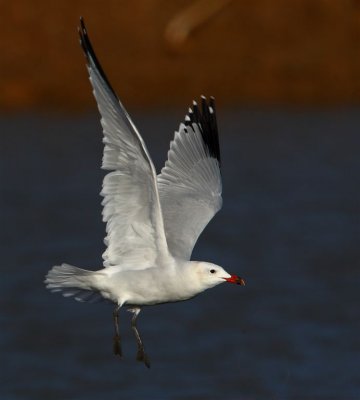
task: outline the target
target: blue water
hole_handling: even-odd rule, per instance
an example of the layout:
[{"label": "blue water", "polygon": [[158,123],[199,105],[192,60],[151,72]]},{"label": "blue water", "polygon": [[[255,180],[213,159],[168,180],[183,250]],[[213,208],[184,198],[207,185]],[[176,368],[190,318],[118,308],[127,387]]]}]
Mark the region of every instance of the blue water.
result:
[{"label": "blue water", "polygon": [[[139,324],[152,364],[150,371],[135,360],[136,346],[130,327],[130,315],[124,311],[120,316],[124,356],[121,361],[112,354],[112,306],[107,304],[81,304],[48,292],[42,282],[45,274],[52,265],[65,262],[96,270],[101,264],[104,231],[99,194],[103,173],[99,169],[102,147],[97,114],[80,117],[42,116],[4,116],[0,118],[1,156],[1,272],[0,348],[1,354],[0,399],[241,399],[360,399],[360,393],[360,209],[360,138],[360,110],[324,111],[275,111],[233,110],[219,115],[223,164],[224,207],[202,234],[192,258],[215,262],[246,279],[247,286],[221,285],[188,302],[147,308],[140,315]],[[148,113],[134,116],[158,168],[164,161],[172,133],[183,114]]]}]

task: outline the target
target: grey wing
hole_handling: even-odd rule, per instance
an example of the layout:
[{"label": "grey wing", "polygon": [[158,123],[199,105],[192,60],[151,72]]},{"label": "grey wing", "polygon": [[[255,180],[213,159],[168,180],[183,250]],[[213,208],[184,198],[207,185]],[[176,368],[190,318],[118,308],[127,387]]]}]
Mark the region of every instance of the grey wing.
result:
[{"label": "grey wing", "polygon": [[200,234],[208,223],[222,206],[222,186],[220,168],[220,151],[214,101],[212,97],[208,103],[203,96],[201,111],[195,102],[185,118],[185,123],[180,125],[179,130],[175,132],[175,139],[171,142],[167,160],[163,169],[157,178],[167,242],[169,250],[174,257],[189,260],[194,246]]},{"label": "grey wing", "polygon": [[105,239],[108,248],[103,255],[104,261],[104,266],[121,266],[135,269],[153,265],[157,256],[168,253],[154,166],[142,138],[109,83],[96,57],[89,39],[83,20],[81,18],[81,26],[79,30],[81,44],[87,60],[87,67],[94,94],[101,116],[101,123],[104,135],[104,150],[102,168],[111,171],[104,178],[102,191],[103,201],[103,220],[107,223],[106,227],[107,235]]}]

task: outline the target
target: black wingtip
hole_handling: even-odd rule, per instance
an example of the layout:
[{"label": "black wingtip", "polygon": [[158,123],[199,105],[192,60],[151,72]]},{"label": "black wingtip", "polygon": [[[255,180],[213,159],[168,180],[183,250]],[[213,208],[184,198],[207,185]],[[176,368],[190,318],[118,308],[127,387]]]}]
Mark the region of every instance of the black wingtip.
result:
[{"label": "black wingtip", "polygon": [[116,94],[109,82],[96,56],[89,38],[85,24],[84,19],[81,15],[80,17],[80,26],[78,27],[78,31],[80,39],[80,44],[82,48],[88,64],[89,68],[95,68],[103,80],[107,85],[117,99]]},{"label": "black wingtip", "polygon": [[217,124],[216,118],[215,101],[214,97],[210,97],[209,102],[204,95],[201,95],[201,111],[196,101],[193,101],[193,105],[190,109],[185,120],[185,125],[188,126],[194,123],[200,127],[202,138],[211,156],[217,159],[220,165],[221,163],[220,148]]},{"label": "black wingtip", "polygon": [[80,26],[78,26],[78,32],[80,40],[80,44],[83,50],[85,57],[90,65],[91,61],[90,57],[93,55],[95,56],[93,49],[88,36],[87,31],[84,20],[82,16],[80,16]]}]

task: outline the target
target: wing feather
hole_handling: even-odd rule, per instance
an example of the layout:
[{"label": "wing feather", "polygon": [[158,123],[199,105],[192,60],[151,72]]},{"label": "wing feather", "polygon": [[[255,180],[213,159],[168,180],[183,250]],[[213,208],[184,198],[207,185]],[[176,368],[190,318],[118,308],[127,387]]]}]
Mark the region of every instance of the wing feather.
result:
[{"label": "wing feather", "polygon": [[220,168],[220,150],[215,111],[215,103],[212,97],[208,103],[203,96],[201,111],[195,101],[185,118],[185,123],[180,124],[179,130],[175,132],[174,140],[171,142],[167,160],[163,169],[157,178],[161,204],[168,247],[172,255],[182,259],[189,260],[194,246],[200,234],[222,205],[222,188]]},{"label": "wing feather", "polygon": [[103,219],[106,223],[107,234],[105,241],[107,248],[103,255],[104,261],[104,266],[118,266],[122,268],[144,268],[154,265],[156,258],[168,252],[156,179],[156,172],[144,142],[128,114],[116,95],[105,75],[91,45],[84,23],[81,18],[79,31],[81,44],[87,60],[87,67],[94,94],[101,117],[101,123],[104,135],[104,148],[102,168],[111,171],[105,176],[101,193],[103,197]]}]

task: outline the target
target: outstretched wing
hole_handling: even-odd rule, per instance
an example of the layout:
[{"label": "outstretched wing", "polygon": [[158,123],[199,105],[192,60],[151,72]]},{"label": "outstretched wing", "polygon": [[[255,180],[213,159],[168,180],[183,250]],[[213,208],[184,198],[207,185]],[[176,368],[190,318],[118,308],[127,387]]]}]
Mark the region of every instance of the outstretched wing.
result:
[{"label": "outstretched wing", "polygon": [[83,20],[80,19],[81,25],[79,29],[80,41],[86,57],[89,77],[101,116],[101,123],[104,135],[103,141],[105,145],[102,164],[103,169],[112,171],[105,176],[101,193],[103,197],[103,219],[106,223],[107,235],[105,239],[107,249],[103,255],[104,261],[104,266],[119,266],[123,268],[144,268],[148,266],[153,266],[157,256],[168,253],[159,197],[156,181],[156,172],[146,147],[139,133],[109,83],[96,57],[89,39]]},{"label": "outstretched wing", "polygon": [[222,203],[221,193],[222,189],[220,166],[220,152],[214,100],[212,97],[208,103],[203,96],[201,111],[195,101],[185,118],[185,123],[180,125],[179,130],[175,132],[175,139],[171,142],[167,160],[163,169],[157,178],[168,248],[173,256],[189,261],[194,246],[200,234],[211,219],[221,207]]}]

